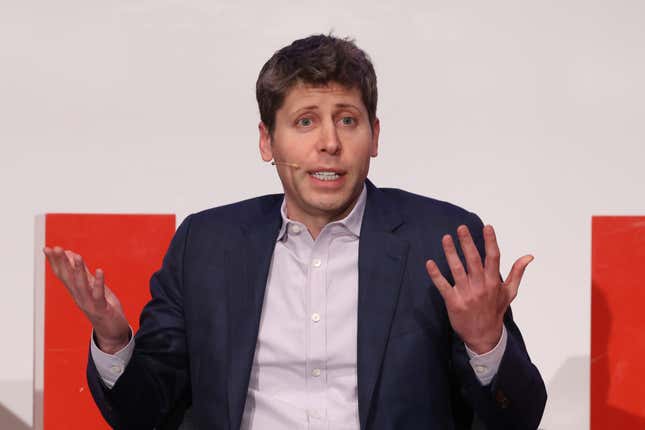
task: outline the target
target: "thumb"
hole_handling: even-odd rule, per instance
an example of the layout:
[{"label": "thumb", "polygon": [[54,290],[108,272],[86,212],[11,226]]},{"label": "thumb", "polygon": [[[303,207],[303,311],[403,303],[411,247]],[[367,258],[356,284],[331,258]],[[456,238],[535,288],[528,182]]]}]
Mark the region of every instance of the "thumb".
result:
[{"label": "thumb", "polygon": [[531,255],[526,255],[516,260],[511,269],[509,274],[506,279],[504,283],[505,287],[509,289],[510,295],[510,299],[509,303],[516,297],[518,292],[520,283],[524,274],[526,268],[535,258]]},{"label": "thumb", "polygon": [[104,273],[102,269],[96,269],[96,275],[92,276],[91,272],[88,271],[88,275],[89,275],[92,282],[91,286],[91,290],[92,298],[96,301],[101,301],[105,298]]}]

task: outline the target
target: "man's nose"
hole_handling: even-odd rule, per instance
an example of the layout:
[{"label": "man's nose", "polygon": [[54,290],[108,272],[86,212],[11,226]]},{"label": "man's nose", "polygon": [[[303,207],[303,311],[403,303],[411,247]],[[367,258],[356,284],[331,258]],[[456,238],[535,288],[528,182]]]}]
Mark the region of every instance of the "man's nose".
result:
[{"label": "man's nose", "polygon": [[319,142],[319,150],[322,152],[326,152],[329,154],[334,155],[340,152],[341,148],[341,144],[336,127],[336,125],[333,120],[325,122],[322,128],[322,131]]}]

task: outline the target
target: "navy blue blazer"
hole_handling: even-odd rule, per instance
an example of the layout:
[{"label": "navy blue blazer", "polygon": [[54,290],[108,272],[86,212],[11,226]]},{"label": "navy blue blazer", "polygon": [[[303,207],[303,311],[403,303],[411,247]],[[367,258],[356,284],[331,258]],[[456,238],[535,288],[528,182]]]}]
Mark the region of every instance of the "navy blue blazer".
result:
[{"label": "navy blue blazer", "polygon": [[[482,221],[474,214],[450,204],[394,189],[378,189],[367,181],[367,199],[359,246],[359,280],[357,348],[358,403],[361,430],[418,429],[430,430],[470,429],[474,414],[490,429],[536,429],[546,402],[546,389],[538,371],[530,360],[521,335],[509,311],[505,320],[508,333],[507,347],[498,372],[491,384],[482,387],[471,368],[463,343],[451,328],[443,300],[426,273],[425,260],[432,258],[452,282],[441,244],[442,235],[455,232],[460,223],[468,225],[483,256]],[[280,207],[283,195],[269,195],[191,215],[179,226],[159,271],[152,276],[150,286],[152,298],[142,311],[134,353],[125,371],[111,390],[105,389],[90,357],[87,372],[91,392],[105,419],[117,429],[151,429],[180,415],[185,407],[192,403],[192,417],[198,429],[232,430],[240,427],[256,343],[266,282],[275,241],[281,224]]]}]

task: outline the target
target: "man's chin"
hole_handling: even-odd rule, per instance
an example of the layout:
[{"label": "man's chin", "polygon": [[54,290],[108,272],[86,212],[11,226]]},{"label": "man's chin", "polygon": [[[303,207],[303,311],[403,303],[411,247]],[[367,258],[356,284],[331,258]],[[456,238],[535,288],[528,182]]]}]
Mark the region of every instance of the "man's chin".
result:
[{"label": "man's chin", "polygon": [[342,219],[350,212],[354,205],[356,199],[352,199],[351,196],[349,198],[321,199],[311,204],[311,208],[321,216],[324,216],[334,220]]}]

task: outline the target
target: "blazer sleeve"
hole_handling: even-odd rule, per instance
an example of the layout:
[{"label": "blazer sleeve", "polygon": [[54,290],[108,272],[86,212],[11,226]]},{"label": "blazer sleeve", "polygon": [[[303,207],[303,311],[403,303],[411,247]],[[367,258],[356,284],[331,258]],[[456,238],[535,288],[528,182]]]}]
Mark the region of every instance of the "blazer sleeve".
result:
[{"label": "blazer sleeve", "polygon": [[107,389],[102,382],[90,356],[88,360],[87,373],[88,383],[93,397],[103,416],[112,427],[118,429],[150,429],[162,427],[164,422],[173,421],[190,402],[190,388],[182,294],[183,278],[183,260],[190,229],[191,217],[188,217],[179,227],[164,258],[161,269],[152,276],[150,282],[151,299],[144,308],[140,317],[140,327],[135,337],[135,347],[132,357],[125,370],[111,389]]},{"label": "blazer sleeve", "polygon": [[[544,383],[537,368],[531,361],[519,329],[513,320],[510,307],[505,315],[504,322],[508,335],[506,349],[497,373],[489,385],[482,386],[470,365],[463,341],[454,334],[453,341],[452,354],[461,394],[472,407],[475,414],[488,429],[517,429],[526,430],[538,428],[545,407],[547,395]],[[477,215],[472,214],[468,224],[481,256],[485,255],[482,232],[483,224]]]}]

